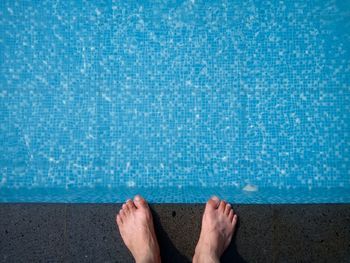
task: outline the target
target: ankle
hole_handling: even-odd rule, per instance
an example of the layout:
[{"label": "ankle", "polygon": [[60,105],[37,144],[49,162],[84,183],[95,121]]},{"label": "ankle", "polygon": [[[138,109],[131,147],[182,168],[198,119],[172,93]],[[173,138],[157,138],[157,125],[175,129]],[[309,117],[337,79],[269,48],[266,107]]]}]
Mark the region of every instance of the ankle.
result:
[{"label": "ankle", "polygon": [[218,257],[214,255],[206,254],[198,254],[196,252],[193,258],[193,263],[218,263],[220,262]]},{"label": "ankle", "polygon": [[158,252],[156,253],[149,251],[146,252],[138,255],[134,255],[135,262],[138,263],[160,263],[161,261],[160,254]]},{"label": "ankle", "polygon": [[195,250],[195,253],[193,259],[193,263],[219,263],[220,261],[220,257],[213,251],[208,247],[199,247],[197,246]]}]

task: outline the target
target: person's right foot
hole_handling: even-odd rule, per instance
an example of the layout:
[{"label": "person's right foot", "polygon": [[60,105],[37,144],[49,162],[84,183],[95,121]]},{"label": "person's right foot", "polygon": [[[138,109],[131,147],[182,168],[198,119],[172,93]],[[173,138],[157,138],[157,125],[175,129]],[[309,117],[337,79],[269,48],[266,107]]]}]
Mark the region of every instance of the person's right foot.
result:
[{"label": "person's right foot", "polygon": [[202,223],[202,227],[200,237],[197,245],[195,250],[195,254],[193,258],[193,263],[214,262],[219,262],[219,259],[230,243],[233,235],[235,226],[237,221],[237,215],[233,211],[230,204],[226,203],[225,201],[221,201],[216,197],[214,196],[207,202],[203,216]]}]

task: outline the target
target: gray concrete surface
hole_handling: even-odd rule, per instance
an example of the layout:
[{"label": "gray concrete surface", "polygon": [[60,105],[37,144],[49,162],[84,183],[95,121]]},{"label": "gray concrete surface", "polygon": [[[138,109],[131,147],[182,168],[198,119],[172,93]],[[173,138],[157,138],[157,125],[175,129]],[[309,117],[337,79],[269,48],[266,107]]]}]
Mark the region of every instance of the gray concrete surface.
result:
[{"label": "gray concrete surface", "polygon": [[[132,258],[123,243],[117,230],[114,220],[115,214],[121,205],[88,204],[0,204],[0,262],[133,262]],[[237,205],[233,206],[239,216],[239,223],[235,237],[227,252],[221,262],[350,262],[350,204],[346,205]],[[201,218],[204,205],[185,205],[163,204],[152,206],[157,235],[159,240],[163,262],[190,262],[199,235]]]}]

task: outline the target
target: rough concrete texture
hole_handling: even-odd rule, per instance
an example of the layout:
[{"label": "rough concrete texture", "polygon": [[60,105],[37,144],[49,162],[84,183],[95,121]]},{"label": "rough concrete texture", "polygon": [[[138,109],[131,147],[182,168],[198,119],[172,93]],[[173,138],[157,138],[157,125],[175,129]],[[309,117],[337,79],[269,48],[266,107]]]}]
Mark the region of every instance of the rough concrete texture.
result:
[{"label": "rough concrete texture", "polygon": [[[121,205],[85,204],[0,204],[0,262],[133,262],[131,255],[123,244],[115,224],[115,215]],[[237,205],[233,206],[239,216],[239,222],[235,237],[229,248],[223,257],[221,262],[350,262],[350,205]],[[204,205],[185,205],[163,204],[152,206],[157,235],[160,245],[163,262],[190,262],[199,234],[202,214]]]}]

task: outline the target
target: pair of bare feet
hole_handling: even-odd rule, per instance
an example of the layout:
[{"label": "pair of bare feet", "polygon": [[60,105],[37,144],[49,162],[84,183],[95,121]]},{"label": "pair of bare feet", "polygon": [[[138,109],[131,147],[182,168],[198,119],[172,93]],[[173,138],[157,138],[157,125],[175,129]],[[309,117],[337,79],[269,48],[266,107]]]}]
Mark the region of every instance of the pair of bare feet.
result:
[{"label": "pair of bare feet", "polygon": [[[116,221],[123,240],[135,259],[136,263],[157,263],[161,261],[159,247],[155,233],[151,211],[146,201],[141,196],[137,195],[133,200],[129,200],[124,204],[119,212],[116,216]],[[214,196],[207,202],[203,216],[201,232],[198,243],[195,250],[195,254],[193,258],[193,262],[205,263],[214,262],[218,262],[221,256],[230,243],[232,238],[237,220],[237,216],[232,209],[230,204],[220,200]]]}]

